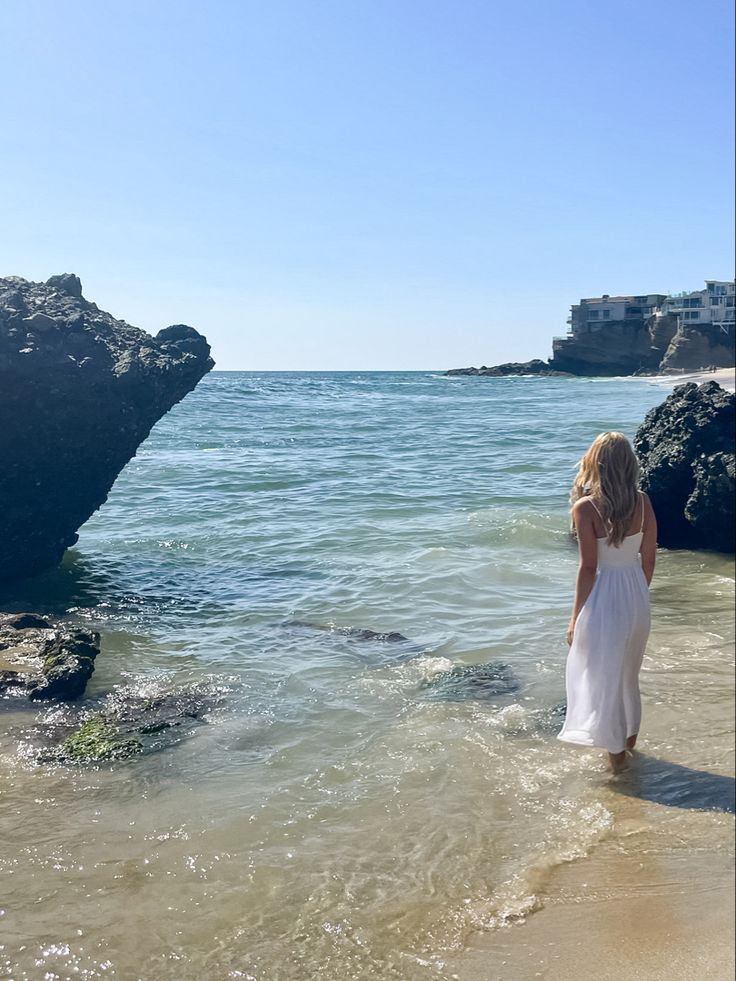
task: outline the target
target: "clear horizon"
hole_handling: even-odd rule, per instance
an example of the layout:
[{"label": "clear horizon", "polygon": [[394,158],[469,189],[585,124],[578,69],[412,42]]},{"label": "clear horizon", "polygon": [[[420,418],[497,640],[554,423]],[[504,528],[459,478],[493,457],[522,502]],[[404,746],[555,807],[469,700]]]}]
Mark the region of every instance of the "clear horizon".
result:
[{"label": "clear horizon", "polygon": [[726,0],[622,2],[608,9],[573,0],[559,8],[534,0],[520,5],[374,0],[260,3],[217,0],[211,5],[131,2],[103,7],[90,1],[8,0],[0,12],[6,47],[3,62],[6,140],[1,168],[5,188],[0,273],[41,281],[60,271],[79,274],[86,297],[114,315],[154,333],[171,323],[189,323],[208,336],[219,371],[425,371],[550,357],[553,336],[565,333],[569,306],[584,296],[701,290],[706,279],[733,279],[733,17]]}]

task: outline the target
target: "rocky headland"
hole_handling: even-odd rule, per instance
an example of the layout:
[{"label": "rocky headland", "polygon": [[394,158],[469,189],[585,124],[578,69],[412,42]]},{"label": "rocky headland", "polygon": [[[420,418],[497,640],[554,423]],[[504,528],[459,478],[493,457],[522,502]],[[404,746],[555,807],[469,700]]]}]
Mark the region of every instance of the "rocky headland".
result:
[{"label": "rocky headland", "polygon": [[590,331],[579,331],[564,337],[554,339],[551,366],[576,375],[606,377],[637,374],[663,374],[703,368],[710,365],[726,367],[735,364],[733,335],[729,337],[718,326],[709,324],[699,325],[680,323],[675,315],[666,315],[597,324]]},{"label": "rocky headland", "polygon": [[447,370],[446,376],[486,376],[495,377],[528,375],[551,376],[569,376],[570,372],[558,370],[547,361],[539,359],[533,359],[526,362],[511,362],[489,367],[484,365],[479,368],[473,367]]},{"label": "rocky headland", "polygon": [[728,553],[734,553],[736,532],[736,458],[734,453],[736,436],[736,397],[712,381],[698,385],[691,383],[678,386],[662,404],[649,411],[635,437],[634,446],[642,465],[642,488],[649,494],[657,516],[659,544],[665,547],[701,548]]},{"label": "rocky headland", "polygon": [[190,326],[177,325],[164,328],[154,337],[112,316],[84,298],[79,277],[64,273],[39,284],[17,277],[0,279],[0,550],[0,581],[30,576],[59,562],[65,550],[77,541],[77,530],[104,502],[116,478],[159,419],[197,385],[214,364],[206,339]]}]

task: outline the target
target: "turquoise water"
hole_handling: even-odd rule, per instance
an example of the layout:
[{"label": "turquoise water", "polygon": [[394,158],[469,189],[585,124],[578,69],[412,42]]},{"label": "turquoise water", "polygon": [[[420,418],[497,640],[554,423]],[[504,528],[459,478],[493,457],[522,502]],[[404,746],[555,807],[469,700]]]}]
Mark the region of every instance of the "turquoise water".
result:
[{"label": "turquoise water", "polygon": [[[18,588],[2,605],[67,615],[101,630],[104,642],[90,694],[127,684],[152,693],[180,683],[207,681],[224,696],[208,725],[164,754],[94,771],[34,768],[18,749],[36,712],[15,713],[10,731],[0,738],[2,788],[10,807],[2,827],[11,842],[4,964],[13,978],[110,977],[303,979],[444,977],[473,932],[502,929],[543,906],[554,867],[585,856],[615,829],[625,802],[600,771],[600,754],[562,750],[553,738],[564,687],[565,633],[577,560],[567,532],[567,493],[580,455],[599,431],[618,428],[632,436],[647,410],[667,394],[646,380],[444,378],[430,373],[214,373],[157,425],[61,567]],[[698,825],[682,801],[693,768],[727,776],[733,585],[732,563],[720,556],[664,553],[653,586],[655,626],[642,680],[651,751],[691,767],[655,773],[657,824],[685,839],[712,842],[727,831],[729,818],[713,806]],[[446,701],[422,698],[422,685],[440,670],[496,660],[512,667],[519,689],[491,700]],[[342,628],[401,632],[407,642],[362,641]],[[687,741],[675,705],[687,714],[707,696],[711,708],[708,727],[693,712]]]}]

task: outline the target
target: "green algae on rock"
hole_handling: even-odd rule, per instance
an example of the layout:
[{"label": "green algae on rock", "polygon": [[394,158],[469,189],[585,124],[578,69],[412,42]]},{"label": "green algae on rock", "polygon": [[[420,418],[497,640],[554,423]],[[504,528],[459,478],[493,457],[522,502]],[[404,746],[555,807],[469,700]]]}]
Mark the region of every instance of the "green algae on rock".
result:
[{"label": "green algae on rock", "polygon": [[31,755],[38,763],[57,764],[95,764],[124,761],[140,755],[153,753],[172,747],[207,722],[209,713],[222,702],[225,690],[222,686],[205,682],[145,692],[134,686],[119,687],[101,698],[85,700],[84,707],[70,704],[39,717],[36,725],[24,731]]},{"label": "green algae on rock", "polygon": [[60,762],[80,762],[84,763],[126,759],[143,751],[143,743],[137,738],[123,736],[101,713],[92,716],[76,731],[69,735],[52,755]]}]

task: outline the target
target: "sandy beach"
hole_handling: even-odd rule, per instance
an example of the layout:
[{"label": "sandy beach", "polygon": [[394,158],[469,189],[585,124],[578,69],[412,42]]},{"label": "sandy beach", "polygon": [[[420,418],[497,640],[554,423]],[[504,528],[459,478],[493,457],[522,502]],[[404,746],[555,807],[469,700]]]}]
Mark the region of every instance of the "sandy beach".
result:
[{"label": "sandy beach", "polygon": [[460,981],[488,981],[498,975],[488,965],[502,965],[504,981],[543,978],[550,981],[619,981],[624,977],[646,981],[726,981],[734,976],[733,922],[734,918],[733,876],[721,856],[668,856],[662,853],[626,855],[620,842],[608,841],[583,863],[574,863],[559,869],[545,907],[526,922],[492,935],[479,936],[452,968]]},{"label": "sandy beach", "polygon": [[662,385],[671,387],[689,382],[699,384],[709,381],[716,381],[725,389],[732,392],[736,391],[736,368],[720,368],[713,372],[704,371],[690,372],[679,375],[667,375],[653,376],[649,380]]}]

